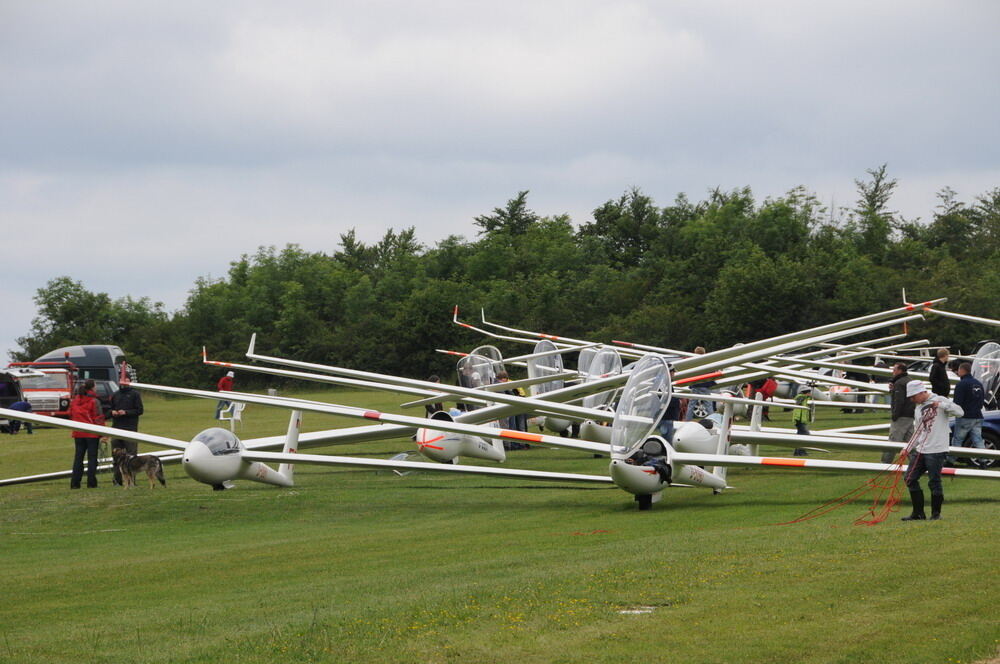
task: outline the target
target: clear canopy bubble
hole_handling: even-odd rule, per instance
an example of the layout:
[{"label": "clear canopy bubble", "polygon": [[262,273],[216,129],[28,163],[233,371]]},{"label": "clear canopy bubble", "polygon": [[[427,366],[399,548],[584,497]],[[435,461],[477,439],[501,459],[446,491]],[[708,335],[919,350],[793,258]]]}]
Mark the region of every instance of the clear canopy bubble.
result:
[{"label": "clear canopy bubble", "polygon": [[988,342],[980,347],[972,363],[971,375],[983,384],[988,407],[996,408],[1000,389],[1000,344],[993,342]]},{"label": "clear canopy bubble", "polygon": [[[614,348],[594,349],[595,351],[588,362],[588,368],[585,373],[587,382],[622,373],[622,362],[619,354]],[[583,400],[583,406],[590,408],[598,408],[608,404],[612,401],[616,388],[600,393],[586,396]]]},{"label": "clear canopy bubble", "polygon": [[478,347],[471,351],[470,355],[475,355],[489,359],[493,364],[494,375],[498,375],[503,370],[503,357],[501,351],[493,345],[484,345]]},{"label": "clear canopy bubble", "polygon": [[636,363],[622,392],[616,412],[611,434],[611,450],[613,456],[626,456],[635,445],[640,443],[653,432],[666,409],[672,394],[671,382],[668,363],[662,356],[650,354],[644,356]]},{"label": "clear canopy bubble", "polygon": [[[564,372],[562,354],[554,353],[549,355],[528,359],[527,364],[529,378],[537,378],[557,375]],[[533,397],[564,388],[564,382],[562,378],[529,386]],[[540,353],[558,350],[554,343],[544,338],[535,345],[533,353]]]},{"label": "clear canopy bubble", "polygon": [[579,352],[577,364],[577,371],[581,374],[586,375],[589,369],[591,363],[595,355],[603,349],[595,347],[588,347],[583,349]]},{"label": "clear canopy bubble", "polygon": [[242,449],[242,444],[232,431],[225,429],[216,427],[207,429],[201,432],[194,437],[192,442],[201,442],[209,449],[213,456],[219,456],[239,453]]}]

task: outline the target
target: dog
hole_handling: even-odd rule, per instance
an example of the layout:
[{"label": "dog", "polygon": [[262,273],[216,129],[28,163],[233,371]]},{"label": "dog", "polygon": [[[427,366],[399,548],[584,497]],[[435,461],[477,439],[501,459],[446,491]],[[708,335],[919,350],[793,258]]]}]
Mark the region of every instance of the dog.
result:
[{"label": "dog", "polygon": [[135,486],[135,475],[140,472],[145,472],[150,484],[151,489],[155,487],[155,480],[159,481],[161,485],[166,486],[162,465],[160,458],[150,455],[134,455],[121,448],[114,448],[113,453],[114,464],[120,473],[124,488]]}]

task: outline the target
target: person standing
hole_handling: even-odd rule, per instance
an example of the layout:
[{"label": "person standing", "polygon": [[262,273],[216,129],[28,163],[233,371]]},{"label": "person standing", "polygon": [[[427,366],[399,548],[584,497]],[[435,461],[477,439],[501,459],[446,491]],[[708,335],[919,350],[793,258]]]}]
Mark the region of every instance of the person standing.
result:
[{"label": "person standing", "polygon": [[981,382],[971,375],[972,365],[968,362],[963,362],[958,368],[959,381],[955,388],[954,402],[963,409],[964,415],[955,420],[951,445],[955,447],[962,446],[968,438],[971,447],[981,448],[985,447],[982,435],[983,413],[982,409],[985,401],[985,391]]},{"label": "person standing", "polygon": [[[906,443],[913,434],[915,405],[907,396],[906,392],[907,384],[914,380],[908,373],[906,364],[899,362],[892,366],[892,377],[889,382],[890,394],[890,413],[891,421],[888,441]],[[882,463],[888,464],[893,462],[898,453],[890,450],[882,453]]]},{"label": "person standing", "polygon": [[[71,476],[71,489],[80,489],[83,472],[83,458],[87,455],[87,488],[97,488],[97,461],[99,441],[99,436],[90,432],[72,430],[71,435],[75,444],[75,453]],[[70,404],[70,420],[78,422],[99,425],[103,425],[105,420],[100,406],[93,390],[95,381],[87,379],[78,389]]]},{"label": "person standing", "polygon": [[[232,391],[234,380],[234,371],[229,371],[217,382],[217,390],[221,392],[226,391]],[[216,420],[220,420],[222,411],[229,407],[231,404],[230,400],[220,399],[218,402],[215,417]]]},{"label": "person standing", "polygon": [[[810,435],[808,424],[813,421],[812,394],[812,388],[808,386],[803,386],[795,397],[795,403],[800,406],[804,406],[808,408],[807,410],[799,409],[795,409],[793,413],[792,420],[795,426],[798,435]],[[795,448],[793,456],[807,456],[808,454],[804,448]]]},{"label": "person standing", "polygon": [[[131,379],[124,370],[119,380],[120,389],[111,396],[111,415],[114,427],[131,431],[138,431],[138,421],[144,410],[141,394],[131,386]],[[112,451],[116,449],[122,449],[130,455],[134,456],[138,454],[137,442],[114,438],[111,443]],[[122,480],[119,468],[115,467],[113,477],[113,485],[118,486],[122,485]]]},{"label": "person standing", "polygon": [[929,380],[931,384],[931,392],[940,396],[949,397],[951,388],[950,379],[948,378],[947,365],[950,356],[948,348],[939,348],[935,359],[932,363],[929,373]]},{"label": "person standing", "polygon": [[928,485],[931,495],[931,520],[939,520],[944,499],[941,475],[950,442],[948,416],[963,417],[964,411],[949,398],[928,392],[920,381],[912,381],[906,385],[906,395],[915,403],[915,430],[911,444],[905,481],[911,497],[912,510],[910,515],[901,519],[905,521],[925,520],[924,497],[919,481],[925,471],[928,475]]}]

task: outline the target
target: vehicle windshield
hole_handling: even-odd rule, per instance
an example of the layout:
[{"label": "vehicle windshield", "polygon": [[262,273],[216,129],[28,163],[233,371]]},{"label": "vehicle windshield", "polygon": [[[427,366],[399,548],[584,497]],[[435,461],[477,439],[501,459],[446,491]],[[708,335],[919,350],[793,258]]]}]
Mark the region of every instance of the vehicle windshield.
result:
[{"label": "vehicle windshield", "polygon": [[21,379],[21,383],[22,389],[31,390],[68,390],[69,387],[66,373],[47,373],[42,376],[32,377],[28,377]]}]

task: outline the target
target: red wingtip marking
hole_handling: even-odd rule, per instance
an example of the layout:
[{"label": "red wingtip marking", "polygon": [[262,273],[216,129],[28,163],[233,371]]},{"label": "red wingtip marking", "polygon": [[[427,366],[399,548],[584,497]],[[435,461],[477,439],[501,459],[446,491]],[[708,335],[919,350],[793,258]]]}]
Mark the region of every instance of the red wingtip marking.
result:
[{"label": "red wingtip marking", "polygon": [[377,411],[365,411],[363,416],[368,419],[379,420],[381,416],[381,413]]},{"label": "red wingtip marking", "polygon": [[682,379],[675,381],[674,385],[681,385],[716,378],[723,375],[723,371],[715,371],[709,373]]},{"label": "red wingtip marking", "polygon": [[628,342],[616,340],[612,340],[612,344],[613,343],[625,346],[634,346],[634,344]]},{"label": "red wingtip marking", "polygon": [[953,468],[942,468],[941,470],[941,474],[944,475],[955,475],[957,469]]}]

